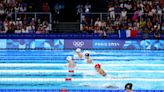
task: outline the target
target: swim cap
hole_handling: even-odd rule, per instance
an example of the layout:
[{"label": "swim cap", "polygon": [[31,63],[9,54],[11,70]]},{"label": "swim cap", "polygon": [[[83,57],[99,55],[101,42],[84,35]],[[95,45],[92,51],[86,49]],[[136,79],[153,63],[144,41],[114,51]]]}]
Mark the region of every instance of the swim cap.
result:
[{"label": "swim cap", "polygon": [[133,84],[131,83],[127,83],[125,86],[125,91],[127,89],[132,90],[132,88]]},{"label": "swim cap", "polygon": [[86,53],[85,56],[90,56],[90,54],[88,53]]},{"label": "swim cap", "polygon": [[95,67],[96,69],[98,67],[99,68],[102,66],[100,64],[96,64]]},{"label": "swim cap", "polygon": [[82,49],[78,48],[77,47],[76,52],[80,52],[81,50]]},{"label": "swim cap", "polygon": [[72,60],[72,58],[73,57],[69,56],[65,59],[68,61],[68,60]]}]

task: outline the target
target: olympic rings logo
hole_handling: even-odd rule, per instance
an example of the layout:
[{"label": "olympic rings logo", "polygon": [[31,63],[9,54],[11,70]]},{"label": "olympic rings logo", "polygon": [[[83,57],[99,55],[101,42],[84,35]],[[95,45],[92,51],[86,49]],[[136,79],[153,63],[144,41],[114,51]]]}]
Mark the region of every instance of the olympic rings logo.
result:
[{"label": "olympic rings logo", "polygon": [[80,47],[84,46],[84,42],[82,41],[73,41],[73,45],[76,47]]}]

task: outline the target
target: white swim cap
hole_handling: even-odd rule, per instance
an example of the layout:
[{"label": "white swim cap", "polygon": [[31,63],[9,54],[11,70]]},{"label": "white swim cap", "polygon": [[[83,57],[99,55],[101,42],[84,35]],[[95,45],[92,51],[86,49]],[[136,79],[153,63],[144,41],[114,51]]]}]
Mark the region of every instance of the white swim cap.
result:
[{"label": "white swim cap", "polygon": [[65,59],[68,61],[68,60],[72,60],[72,58],[73,57],[69,56]]},{"label": "white swim cap", "polygon": [[76,52],[81,52],[81,50],[82,49],[78,48],[77,47]]}]

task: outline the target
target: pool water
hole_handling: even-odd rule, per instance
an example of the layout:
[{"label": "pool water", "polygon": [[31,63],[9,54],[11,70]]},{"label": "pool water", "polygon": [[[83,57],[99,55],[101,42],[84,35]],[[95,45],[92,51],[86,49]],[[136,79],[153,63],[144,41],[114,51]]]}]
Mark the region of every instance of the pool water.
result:
[{"label": "pool water", "polygon": [[[133,83],[133,90],[164,90],[164,51],[160,50],[102,50],[89,50],[94,63],[94,64],[87,64],[84,59],[75,60],[77,67],[73,69],[68,69],[70,68],[65,67],[67,62],[66,59],[67,56],[73,56],[76,52],[72,50],[0,50],[0,89],[59,89],[63,88],[70,89],[106,89],[119,90],[123,90],[126,83]],[[103,77],[96,73],[94,68],[95,63],[99,63],[107,74],[107,77]],[[68,70],[74,70],[73,73]]]}]

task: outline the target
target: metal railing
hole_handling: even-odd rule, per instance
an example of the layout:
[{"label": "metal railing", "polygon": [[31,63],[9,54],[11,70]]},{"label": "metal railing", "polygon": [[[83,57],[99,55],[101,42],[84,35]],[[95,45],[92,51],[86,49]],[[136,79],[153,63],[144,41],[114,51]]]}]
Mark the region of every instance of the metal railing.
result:
[{"label": "metal railing", "polygon": [[15,22],[17,17],[18,19],[18,15],[33,15],[35,19],[36,20],[37,20],[37,16],[40,15],[48,15],[49,19],[49,22],[52,23],[52,16],[51,12],[16,12],[12,13],[15,15],[15,20],[14,18]]}]

